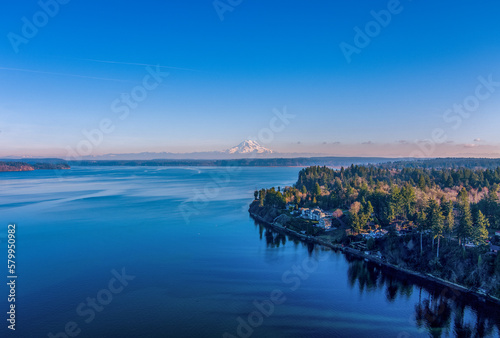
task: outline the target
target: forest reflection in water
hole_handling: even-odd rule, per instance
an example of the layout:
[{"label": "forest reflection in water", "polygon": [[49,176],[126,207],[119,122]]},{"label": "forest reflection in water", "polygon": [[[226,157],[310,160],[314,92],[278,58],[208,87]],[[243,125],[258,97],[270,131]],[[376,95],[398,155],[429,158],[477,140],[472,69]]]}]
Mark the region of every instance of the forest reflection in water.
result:
[{"label": "forest reflection in water", "polygon": [[360,292],[372,292],[383,291],[388,302],[393,302],[399,297],[410,298],[414,292],[418,292],[418,302],[414,305],[415,325],[419,328],[425,328],[432,337],[454,336],[459,337],[480,337],[495,336],[500,326],[500,317],[497,308],[490,304],[480,303],[474,298],[447,287],[434,285],[423,285],[424,282],[409,278],[400,273],[376,265],[351,256],[346,255],[346,259],[349,263],[348,274],[349,283],[353,288],[357,286]]},{"label": "forest reflection in water", "polygon": [[[414,314],[410,320],[414,326],[420,330],[425,330],[430,337],[498,337],[500,330],[500,308],[492,304],[479,301],[475,298],[452,289],[419,279],[374,263],[365,261],[349,254],[340,253],[336,253],[343,256],[347,264],[347,283],[351,289],[357,289],[359,293],[383,293],[388,307],[399,300],[414,301]],[[296,238],[256,223],[259,230],[260,239],[265,239],[268,248],[277,248],[285,246],[287,242],[291,242],[295,245],[301,244],[311,255],[315,248],[315,244],[302,242]]]}]

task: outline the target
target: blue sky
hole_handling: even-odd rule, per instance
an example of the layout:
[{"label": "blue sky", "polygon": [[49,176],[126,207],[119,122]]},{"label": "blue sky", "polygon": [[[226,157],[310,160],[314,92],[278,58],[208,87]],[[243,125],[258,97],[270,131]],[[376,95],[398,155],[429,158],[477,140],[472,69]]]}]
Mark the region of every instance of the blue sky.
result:
[{"label": "blue sky", "polygon": [[[5,3],[0,17],[0,156],[65,156],[70,151],[98,154],[150,151],[186,152],[224,150],[249,137],[276,151],[360,156],[481,156],[500,157],[500,85],[500,35],[498,23],[500,4],[496,1],[382,1],[240,1],[219,0],[218,5],[232,9],[218,13],[213,1],[72,1],[54,6],[56,0],[44,1],[54,16],[43,14],[39,2],[30,0]],[[170,73],[122,118],[111,105],[125,94],[143,94],[142,82],[149,73],[146,65]],[[272,139],[259,137],[272,121],[275,109],[284,110],[295,116],[282,128],[274,128]],[[370,40],[366,47],[355,43],[356,27]],[[460,115],[455,111],[445,114],[455,104],[468,104],[471,109]],[[343,42],[358,50],[347,59],[340,46]],[[476,97],[476,88],[489,78],[493,85],[479,89],[480,98]],[[38,30],[35,34],[26,29],[24,18]],[[376,22],[373,13],[385,19],[384,25]]]}]

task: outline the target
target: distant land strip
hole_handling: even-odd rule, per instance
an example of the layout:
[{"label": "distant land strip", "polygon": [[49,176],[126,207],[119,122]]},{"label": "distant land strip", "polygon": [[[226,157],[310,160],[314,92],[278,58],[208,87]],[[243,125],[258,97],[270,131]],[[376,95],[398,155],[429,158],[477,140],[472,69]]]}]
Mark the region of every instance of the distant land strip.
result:
[{"label": "distant land strip", "polygon": [[224,166],[287,167],[326,166],[339,168],[354,165],[373,165],[388,169],[419,168],[484,168],[488,169],[495,168],[500,166],[500,159],[482,158],[446,158],[424,159],[402,158],[364,157],[300,157],[296,158],[266,158],[252,159],[248,158],[238,159],[219,160],[191,159],[180,160],[176,159],[138,160],[94,160],[68,161],[69,164],[75,166]]},{"label": "distant land strip", "polygon": [[234,166],[249,167],[293,167],[324,166],[336,168],[347,167],[353,165],[372,165],[386,169],[422,168],[427,169],[439,169],[448,168],[452,169],[463,168],[472,169],[476,168],[493,169],[500,167],[500,159],[484,158],[443,158],[425,159],[403,158],[363,157],[299,157],[295,158],[266,158],[216,159],[212,160],[206,159],[164,159],[142,160],[77,160],[67,161],[55,158],[25,159],[0,159],[0,171],[26,171],[46,169],[70,169],[70,166],[160,166],[183,167],[195,166],[218,167]]},{"label": "distant land strip", "polygon": [[66,163],[35,163],[31,164],[24,162],[11,161],[7,162],[0,161],[0,172],[24,171],[43,170],[66,169],[70,169],[70,166]]}]

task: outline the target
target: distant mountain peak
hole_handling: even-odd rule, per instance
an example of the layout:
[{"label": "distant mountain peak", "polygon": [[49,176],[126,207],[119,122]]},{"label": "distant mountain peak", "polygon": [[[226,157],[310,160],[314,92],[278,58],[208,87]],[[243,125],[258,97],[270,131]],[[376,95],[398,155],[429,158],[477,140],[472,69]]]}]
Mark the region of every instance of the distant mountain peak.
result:
[{"label": "distant mountain peak", "polygon": [[229,149],[225,151],[225,153],[232,154],[249,154],[253,153],[262,154],[269,154],[273,153],[273,151],[260,145],[259,143],[253,140],[245,140],[238,145]]}]

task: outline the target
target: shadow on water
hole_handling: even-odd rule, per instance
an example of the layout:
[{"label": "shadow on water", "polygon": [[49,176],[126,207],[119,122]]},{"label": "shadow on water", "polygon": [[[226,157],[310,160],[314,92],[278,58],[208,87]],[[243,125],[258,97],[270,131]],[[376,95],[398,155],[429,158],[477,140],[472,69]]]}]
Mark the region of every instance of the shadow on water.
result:
[{"label": "shadow on water", "polygon": [[353,256],[346,254],[344,259],[349,263],[348,274],[349,283],[353,288],[357,284],[360,292],[367,291],[371,291],[384,290],[387,301],[393,303],[398,296],[409,299],[413,292],[413,284],[406,279],[402,279],[383,271],[382,268],[375,264],[368,263]]},{"label": "shadow on water", "polygon": [[349,284],[353,288],[357,286],[360,292],[384,291],[387,301],[392,303],[399,297],[410,299],[414,291],[418,293],[418,301],[414,306],[414,315],[416,327],[427,330],[431,337],[455,336],[460,337],[495,337],[500,328],[500,309],[492,304],[480,303],[474,298],[447,287],[426,283],[420,280],[370,262],[366,262],[350,255],[344,255],[349,264],[348,273]]},{"label": "shadow on water", "polygon": [[280,247],[280,245],[285,245],[287,240],[287,236],[284,234],[278,232],[274,232],[262,226],[261,225],[259,230],[261,235],[260,237],[262,240],[262,232],[264,232],[267,247]]},{"label": "shadow on water", "polygon": [[[348,283],[351,288],[358,288],[359,292],[384,292],[387,302],[392,303],[399,298],[410,300],[414,292],[418,292],[418,300],[414,305],[414,324],[417,328],[426,330],[430,337],[472,337],[476,338],[487,337],[496,337],[500,331],[500,308],[492,304],[478,301],[477,299],[453,289],[435,284],[373,263],[365,261],[349,254],[343,254],[348,264],[348,269],[347,273]],[[300,242],[307,249],[310,255],[314,250],[315,244],[302,242],[294,237],[255,222],[255,225],[259,228],[260,238],[265,238],[267,247],[277,248],[291,242],[298,246]]]},{"label": "shadow on water", "polygon": [[259,235],[261,240],[265,237],[266,246],[270,248],[278,248],[285,245],[288,242],[294,243],[295,246],[301,245],[307,248],[310,257],[313,253],[316,246],[318,246],[313,243],[307,243],[303,242],[295,237],[280,231],[274,230],[261,224],[254,220],[255,225],[259,230]]}]

